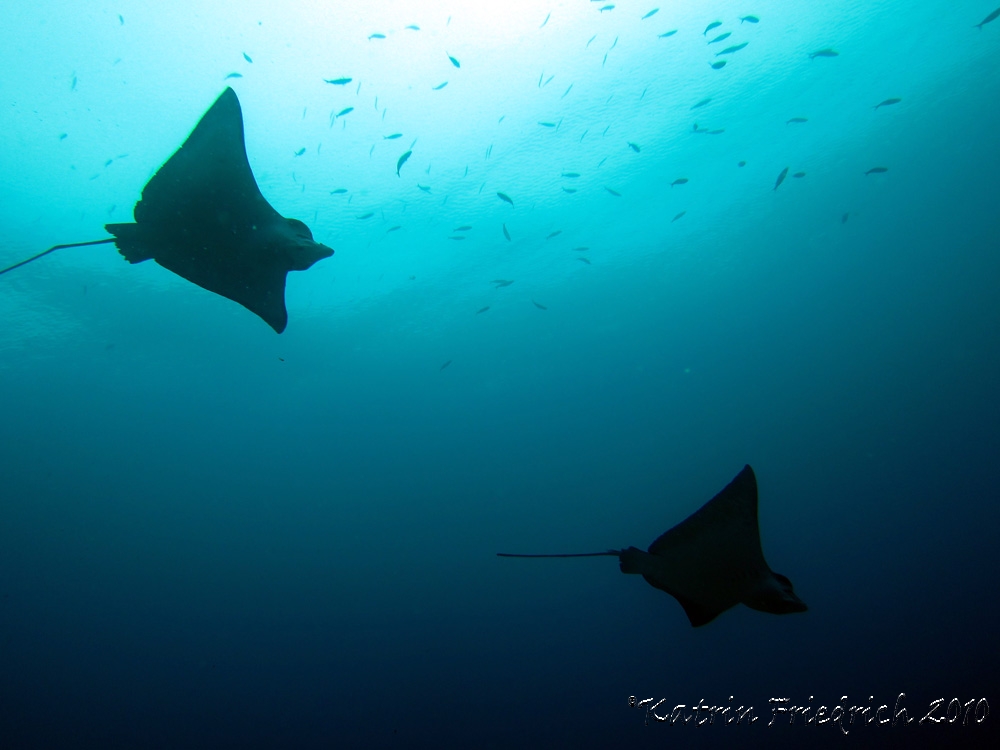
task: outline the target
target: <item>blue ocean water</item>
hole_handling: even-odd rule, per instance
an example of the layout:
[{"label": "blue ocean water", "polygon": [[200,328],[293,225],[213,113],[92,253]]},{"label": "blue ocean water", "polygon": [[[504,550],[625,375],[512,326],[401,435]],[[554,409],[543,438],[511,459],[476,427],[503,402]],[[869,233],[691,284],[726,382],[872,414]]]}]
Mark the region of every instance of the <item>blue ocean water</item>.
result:
[{"label": "blue ocean water", "polygon": [[[249,161],[265,198],[283,215],[300,219],[337,254],[287,279],[288,328],[280,337],[252,313],[149,262],[130,266],[109,246],[65,249],[0,278],[0,748],[559,747],[981,746],[996,738],[996,714],[977,725],[975,710],[1000,705],[997,576],[1000,337],[999,19],[976,28],[994,9],[992,2],[578,1],[165,2],[38,2],[5,9],[0,144],[0,268],[60,243],[102,239],[104,223],[127,222],[144,186],[228,85],[242,102]],[[789,577],[810,611],[781,617],[737,607],[695,630],[673,598],[618,570],[614,559],[506,560],[495,552],[584,552],[648,544],[715,494],[748,462],[759,477],[761,542],[769,565]],[[775,697],[797,705],[896,705],[901,692],[910,717],[921,719],[938,698],[973,707],[966,720],[887,725],[837,722],[768,726]],[[654,697],[662,718],[676,705],[754,706],[755,724],[663,722],[628,703]]]}]

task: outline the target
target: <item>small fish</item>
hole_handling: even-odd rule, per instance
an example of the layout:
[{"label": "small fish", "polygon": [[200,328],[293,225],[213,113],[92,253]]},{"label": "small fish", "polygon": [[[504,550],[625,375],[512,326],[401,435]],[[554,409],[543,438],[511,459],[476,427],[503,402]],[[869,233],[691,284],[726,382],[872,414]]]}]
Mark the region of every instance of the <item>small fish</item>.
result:
[{"label": "small fish", "polygon": [[463,225],[453,230],[455,232],[462,232],[471,230],[473,228],[469,225]]},{"label": "small fish", "polygon": [[514,280],[497,279],[490,282],[495,284],[496,288],[500,288],[509,286],[514,283]]},{"label": "small fish", "polygon": [[67,138],[69,134],[65,133],[61,133],[59,136],[59,140],[63,140]]},{"label": "small fish", "polygon": [[342,117],[348,114],[354,110],[354,107],[347,107],[338,112],[336,116],[337,118]]},{"label": "small fish", "polygon": [[686,213],[686,211],[681,211],[680,213],[676,214],[671,223],[672,223],[683,217]]},{"label": "small fish", "polygon": [[556,123],[550,122],[544,122],[540,121],[537,123],[541,126],[549,128],[554,128],[556,125]]},{"label": "small fish", "polygon": [[693,110],[697,109],[706,105],[710,103],[712,100],[711,98],[707,98],[700,101],[689,109]]},{"label": "small fish", "polygon": [[548,86],[546,85],[554,79],[555,75],[552,75],[548,77],[542,85],[542,87]]},{"label": "small fish", "polygon": [[874,109],[878,110],[877,109],[882,106],[888,106],[900,103],[902,101],[901,98],[890,98],[883,101],[876,105],[875,105]]},{"label": "small fish", "polygon": [[343,188],[339,188],[329,192],[331,195],[344,194],[348,192],[347,189]]},{"label": "small fish", "polygon": [[363,214],[356,217],[359,220],[363,220],[371,218],[375,214],[372,212],[367,212]]},{"label": "small fish", "polygon": [[379,33],[372,33],[368,38],[368,40],[377,39],[384,39],[387,37],[383,34]]},{"label": "small fish", "polygon": [[793,174],[793,178],[802,178],[806,176],[806,173],[801,171]]},{"label": "small fish", "polygon": [[703,32],[703,36],[707,35],[708,31],[710,31],[722,25],[722,21],[714,21],[707,26]]},{"label": "small fish", "polygon": [[[235,72],[228,74],[225,78],[226,80],[230,79],[243,78],[242,74],[237,72]],[[75,83],[75,78],[74,80],[74,85]]]},{"label": "small fish", "polygon": [[658,38],[666,38],[671,36],[677,33],[676,29],[658,35]]},{"label": "small fish", "polygon": [[453,235],[448,237],[449,240],[465,240],[467,236],[461,235]]},{"label": "small fish", "polygon": [[787,175],[789,167],[785,167],[778,176],[775,184],[773,190],[777,190],[777,189],[784,180]]},{"label": "small fish", "polygon": [[249,63],[253,64],[253,61],[250,56],[246,53],[244,51],[243,55],[244,59]]},{"label": "small fish", "polygon": [[533,304],[539,309],[542,310],[547,310],[548,308],[544,305],[543,305],[532,299]]},{"label": "small fish", "polygon": [[742,160],[740,161],[739,161],[737,166],[741,168],[745,166],[746,165],[746,161]]},{"label": "small fish", "polygon": [[628,142],[628,144],[627,144],[634,152],[638,153],[640,152],[640,148],[636,143],[632,142]]},{"label": "small fish", "polygon": [[386,233],[390,233],[398,230],[402,228],[401,227],[400,225],[396,225],[386,230]]},{"label": "small fish", "polygon": [[872,174],[882,174],[888,171],[887,167],[878,166],[870,169],[864,173],[866,176]]},{"label": "small fish", "polygon": [[571,83],[564,93],[560,98],[560,99],[564,99],[570,92],[573,87],[573,83],[572,85]]},{"label": "small fish", "polygon": [[621,193],[608,187],[605,187],[606,191],[608,192],[613,196],[617,197],[621,197],[622,195]]},{"label": "small fish", "polygon": [[715,54],[718,56],[735,53],[745,48],[748,44],[748,41],[740,44],[731,46],[726,48],[720,52]]},{"label": "small fish", "polygon": [[712,40],[707,43],[709,44],[717,43],[726,39],[730,36],[732,32],[726,32],[719,35]]},{"label": "small fish", "polygon": [[446,368],[451,364],[452,364],[452,360],[448,360],[448,361],[441,365],[440,370],[444,370]]},{"label": "small fish", "polygon": [[503,223],[502,226],[503,233],[507,241],[511,241],[511,237],[509,232],[506,227]]},{"label": "small fish", "polygon": [[619,36],[616,36],[615,39],[612,44],[608,51],[610,51],[609,52],[615,48],[619,39]]},{"label": "small fish", "polygon": [[508,203],[513,206],[514,204],[512,200],[509,196],[502,192],[497,191],[497,196],[503,201]]},{"label": "small fish", "polygon": [[306,152],[306,148],[304,147],[296,151],[294,155],[296,156],[300,156],[304,154]]},{"label": "small fish", "polygon": [[842,224],[846,224],[849,218],[849,213],[846,212],[842,215],[841,220]]},{"label": "small fish", "polygon": [[385,140],[393,140],[402,137],[402,133],[395,133],[387,136],[383,136],[384,141]]},{"label": "small fish", "polygon": [[829,48],[825,48],[812,53],[809,55],[809,59],[813,59],[817,57],[831,58],[840,55],[836,50]]},{"label": "small fish", "polygon": [[563,191],[569,194],[572,194],[578,191],[574,188],[563,187]]},{"label": "small fish", "polygon": [[711,67],[716,70],[718,70],[722,68],[726,65],[726,61],[724,59],[723,61],[719,61],[711,64]]},{"label": "small fish", "polygon": [[644,16],[642,16],[641,20],[645,20],[651,17],[657,13],[659,9],[660,8],[654,8],[646,13]]},{"label": "small fish", "polygon": [[688,178],[681,177],[676,179],[671,183],[671,187],[678,185],[682,185],[688,183]]},{"label": "small fish", "polygon": [[981,31],[983,26],[1000,17],[1000,7],[991,13],[981,22],[975,25],[976,29],[977,28]]},{"label": "small fish", "polygon": [[430,193],[432,189],[428,186],[424,186],[417,183],[417,187],[421,190],[426,193]]},{"label": "small fish", "polygon": [[432,87],[432,91],[433,90],[437,91],[442,89],[448,85],[447,81],[444,82],[436,86]]},{"label": "small fish", "polygon": [[325,83],[336,85],[345,85],[349,83],[353,80],[351,77],[340,77],[342,78],[330,79],[323,79]]},{"label": "small fish", "polygon": [[587,246],[582,246],[574,248],[573,247],[573,251],[578,252],[585,252],[589,251],[589,247]]},{"label": "small fish", "polygon": [[600,8],[599,11],[602,12],[613,10],[616,6],[613,4],[609,4]]},{"label": "small fish", "polygon": [[560,177],[572,179],[579,178],[581,174],[574,172],[563,172]]},{"label": "small fish", "polygon": [[105,168],[111,165],[112,164],[114,160],[113,159],[109,159],[104,163]]},{"label": "small fish", "polygon": [[756,16],[752,15],[747,15],[749,16],[740,17],[740,23],[747,22],[754,24],[758,23],[760,19]]},{"label": "small fish", "polygon": [[405,29],[419,31],[420,27],[416,25],[412,24],[404,27]]},{"label": "small fish", "polygon": [[485,312],[489,310],[491,306],[485,306],[481,308],[476,312],[477,315]]},{"label": "small fish", "polygon": [[410,157],[413,151],[408,150],[398,159],[397,164],[397,176],[399,177],[401,168]]},{"label": "small fish", "polygon": [[802,117],[794,117],[786,121],[786,125],[794,123],[804,123],[808,121],[808,118]]},{"label": "small fish", "polygon": [[711,130],[703,131],[707,134],[712,135],[716,135],[721,134],[726,131],[723,130],[725,129],[715,129]]},{"label": "small fish", "polygon": [[120,13],[118,16],[120,23],[120,25],[124,26],[124,19],[122,15]]},{"label": "small fish", "polygon": [[546,240],[547,240],[551,239],[561,234],[561,230],[556,230],[547,235]]},{"label": "small fish", "polygon": [[596,34],[590,38],[585,46],[585,48],[588,48],[591,43],[593,42],[597,35]]},{"label": "small fish", "polygon": [[591,261],[586,257],[579,257],[578,260],[587,264],[587,265],[591,265]]},{"label": "small fish", "polygon": [[450,61],[453,65],[454,67],[459,68],[461,67],[460,62],[454,57],[449,54],[445,53]]},{"label": "small fish", "polygon": [[[71,83],[71,91],[75,91],[77,86],[78,80],[77,76],[73,75]],[[240,74],[236,73],[226,77],[228,78],[237,77],[242,77]]]},{"label": "small fish", "polygon": [[542,24],[540,25],[540,29],[545,27],[545,26],[548,22],[551,16],[551,11],[546,17]]}]

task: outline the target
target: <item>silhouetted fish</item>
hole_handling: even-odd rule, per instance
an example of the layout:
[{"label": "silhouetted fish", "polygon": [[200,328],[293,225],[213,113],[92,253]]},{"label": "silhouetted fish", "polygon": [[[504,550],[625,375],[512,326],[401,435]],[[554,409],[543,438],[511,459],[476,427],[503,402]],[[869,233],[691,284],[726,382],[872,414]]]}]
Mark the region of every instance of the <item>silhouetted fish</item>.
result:
[{"label": "silhouetted fish", "polygon": [[748,15],[740,18],[741,25],[744,21],[755,24],[759,22],[759,18],[753,15]]},{"label": "silhouetted fish", "polygon": [[397,176],[400,177],[400,169],[411,156],[412,152],[408,150],[398,159],[397,164]]},{"label": "silhouetted fish", "polygon": [[502,226],[503,233],[507,241],[511,241],[511,237],[504,223]]},{"label": "silhouetted fish", "polygon": [[726,48],[720,52],[715,54],[718,56],[735,53],[745,48],[748,44],[748,41],[740,44],[731,46]]},{"label": "silhouetted fish", "polygon": [[703,32],[703,36],[707,35],[707,32],[716,28],[722,25],[722,21],[714,21],[707,26]]},{"label": "silhouetted fish", "polygon": [[831,58],[840,55],[836,50],[829,48],[825,48],[810,54],[808,58],[812,59],[819,57]]},{"label": "silhouetted fish", "polygon": [[784,180],[787,175],[789,167],[785,167],[779,174],[774,187],[773,190],[777,190],[777,189]]},{"label": "silhouetted fish", "polygon": [[804,123],[808,121],[808,118],[802,117],[794,117],[786,121],[786,125],[794,123]]},{"label": "silhouetted fish", "polygon": [[672,223],[683,217],[686,213],[686,211],[681,211],[680,213],[676,214],[674,218],[672,219]]},{"label": "silhouetted fish", "polygon": [[666,38],[671,36],[677,33],[677,30],[675,29],[658,35],[658,38]]},{"label": "silhouetted fish", "polygon": [[981,31],[983,26],[1000,17],[1000,7],[992,12],[978,24],[974,26]]},{"label": "silhouetted fish", "polygon": [[533,300],[532,299],[533,304],[539,309],[544,310],[549,309],[545,306]]},{"label": "silhouetted fish", "polygon": [[460,62],[454,57],[449,54],[448,58],[454,66],[454,67],[459,68],[461,67]]},{"label": "silhouetted fish", "polygon": [[491,306],[484,306],[477,311],[476,314],[480,314],[489,310]]},{"label": "silhouetted fish", "polygon": [[500,288],[509,286],[514,283],[514,280],[497,279],[492,281],[496,288]]},{"label": "silhouetted fish", "polygon": [[243,55],[244,59],[249,63],[253,64],[253,61],[250,56],[246,53],[244,51]]},{"label": "silhouetted fish", "polygon": [[444,370],[446,368],[451,364],[452,364],[452,360],[448,360],[448,361],[441,365],[440,370]]},{"label": "silhouetted fish", "polygon": [[658,12],[659,8],[654,8],[646,13],[641,19],[642,20],[648,19],[654,15]]},{"label": "silhouetted fish", "polygon": [[632,142],[628,142],[628,146],[637,153],[641,152],[640,151],[640,148],[636,143]]},{"label": "silhouetted fish", "polygon": [[719,61],[711,64],[711,67],[716,70],[718,70],[722,68],[726,65],[727,61],[723,60],[724,61]]},{"label": "silhouetted fish", "polygon": [[606,191],[610,193],[612,195],[616,197],[621,197],[621,193],[615,190],[608,187],[605,187]]},{"label": "silhouetted fish", "polygon": [[873,108],[877,110],[879,107],[892,105],[902,102],[901,98],[890,98],[881,102]]},{"label": "silhouetted fish", "polygon": [[448,85],[447,81],[444,82],[436,86],[432,87],[432,90],[436,90],[435,91],[443,89],[444,87]]},{"label": "silhouetted fish", "polygon": [[868,170],[864,173],[866,176],[872,174],[880,174],[885,173],[889,170],[887,167],[877,166]]},{"label": "silhouetted fish", "polygon": [[384,39],[386,38],[384,34],[378,33],[372,33],[368,38],[368,40],[377,39]]},{"label": "silhouetted fish", "polygon": [[561,230],[556,230],[547,235],[546,240],[551,239],[561,234]]},{"label": "silhouetted fish", "polygon": [[325,83],[336,85],[345,85],[351,82],[353,79],[349,77],[340,77],[342,78],[330,79],[323,79]]},{"label": "silhouetted fish", "polygon": [[720,42],[726,39],[730,36],[732,32],[726,32],[719,35],[712,40],[709,41],[708,44],[712,44],[715,43]]},{"label": "silhouetted fish", "polygon": [[510,197],[504,193],[498,191],[497,196],[503,201],[508,203],[513,206],[515,204]]},{"label": "silhouetted fish", "polygon": [[676,179],[671,183],[671,187],[675,186],[676,185],[681,185],[685,184],[689,181],[688,178],[681,177]]},{"label": "silhouetted fish", "polygon": [[[242,78],[242,74],[237,72],[235,72],[228,74],[225,78],[225,79],[229,79]],[[74,77],[74,85],[75,87],[75,82],[76,80]]]}]

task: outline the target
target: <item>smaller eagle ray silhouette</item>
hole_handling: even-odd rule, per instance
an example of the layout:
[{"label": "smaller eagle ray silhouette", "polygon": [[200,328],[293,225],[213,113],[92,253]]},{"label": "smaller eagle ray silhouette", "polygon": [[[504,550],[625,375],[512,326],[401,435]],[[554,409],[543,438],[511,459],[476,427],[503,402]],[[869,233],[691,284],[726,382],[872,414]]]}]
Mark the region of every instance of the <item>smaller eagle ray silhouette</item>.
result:
[{"label": "smaller eagle ray silhouette", "polygon": [[771,570],[763,557],[758,526],[758,495],[756,477],[748,464],[725,488],[692,515],[657,538],[645,552],[635,547],[601,552],[566,554],[526,554],[496,553],[502,557],[542,558],[610,556],[618,557],[621,571],[627,574],[641,574],[650,585],[671,595],[681,604],[692,626],[697,627],[709,623],[726,610],[740,603],[757,610],[775,614],[784,614],[807,611],[807,606],[796,595],[788,578]]}]

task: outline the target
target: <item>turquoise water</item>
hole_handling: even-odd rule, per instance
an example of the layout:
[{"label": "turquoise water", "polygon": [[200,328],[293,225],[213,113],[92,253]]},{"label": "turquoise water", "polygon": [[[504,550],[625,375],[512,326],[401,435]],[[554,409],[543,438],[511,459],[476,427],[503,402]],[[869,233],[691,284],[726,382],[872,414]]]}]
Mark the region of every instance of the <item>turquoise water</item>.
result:
[{"label": "turquoise water", "polygon": [[[918,720],[936,697],[999,701],[996,576],[1000,256],[998,115],[1000,19],[974,29],[995,7],[984,2],[613,2],[537,2],[91,3],[78,7],[43,0],[5,10],[0,141],[0,267],[58,244],[104,238],[103,224],[128,221],[144,186],[228,85],[241,99],[249,161],[264,197],[283,215],[300,219],[337,254],[287,278],[288,329],[279,336],[252,313],[149,262],[130,266],[109,246],[65,249],[0,278],[0,747],[391,747],[824,746],[845,741],[834,724],[769,728],[769,698],[892,705],[901,691]],[[783,618],[738,607],[695,630],[672,598],[619,571],[614,559],[500,560],[495,552],[582,552],[648,544],[720,490],[748,462],[757,471],[763,551],[811,609]],[[629,697],[754,705],[754,726],[670,726],[627,706]],[[965,746],[984,741],[995,715],[979,725],[854,726],[853,745]]]}]

